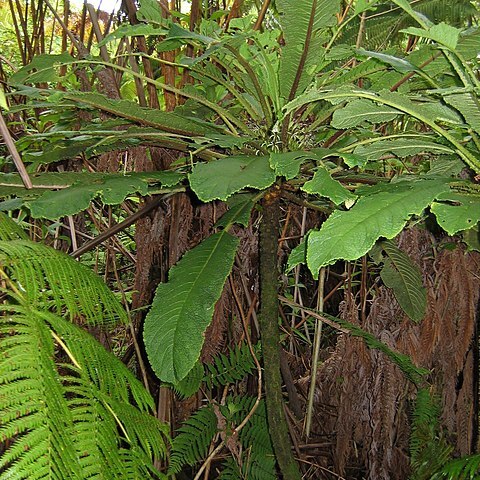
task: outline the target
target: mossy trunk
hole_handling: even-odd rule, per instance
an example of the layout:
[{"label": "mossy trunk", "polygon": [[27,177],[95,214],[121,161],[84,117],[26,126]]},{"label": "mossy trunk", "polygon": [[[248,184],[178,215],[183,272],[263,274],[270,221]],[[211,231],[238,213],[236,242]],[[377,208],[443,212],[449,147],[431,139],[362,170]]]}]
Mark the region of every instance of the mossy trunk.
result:
[{"label": "mossy trunk", "polygon": [[265,196],[263,204],[263,217],[260,228],[260,249],[259,253],[260,269],[260,310],[259,321],[263,355],[264,373],[268,426],[278,466],[285,480],[300,480],[301,476],[298,466],[293,456],[284,410],[280,364],[278,317],[278,273],[277,262],[279,219],[279,192],[275,187]]}]

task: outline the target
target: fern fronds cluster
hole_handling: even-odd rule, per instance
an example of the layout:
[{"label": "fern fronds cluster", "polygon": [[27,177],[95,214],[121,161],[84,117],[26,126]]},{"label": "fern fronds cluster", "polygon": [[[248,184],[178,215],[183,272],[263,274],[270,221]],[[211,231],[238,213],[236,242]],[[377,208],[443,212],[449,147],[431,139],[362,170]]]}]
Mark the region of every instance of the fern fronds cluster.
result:
[{"label": "fern fronds cluster", "polygon": [[[253,357],[247,344],[244,343],[235,347],[229,351],[228,355],[220,354],[214,359],[214,362],[205,366],[206,374],[204,380],[209,388],[216,386],[223,386],[228,384],[237,382],[254,372],[256,368]],[[260,349],[258,345],[254,347],[257,358],[260,357]]]},{"label": "fern fronds cluster", "polygon": [[121,479],[149,478],[149,472],[154,471],[153,456],[162,457],[166,452],[165,427],[152,416],[153,400],[140,383],[122,363],[87,333],[64,318],[30,304],[23,295],[9,291],[9,304],[0,305],[0,416],[1,420],[0,437],[9,443],[0,460],[0,471],[2,478],[23,479],[86,479],[90,478]]},{"label": "fern fronds cluster", "polygon": [[[226,354],[222,353],[216,356],[211,364],[204,364],[199,361],[184,379],[173,386],[174,390],[180,397],[187,398],[196,393],[204,382],[208,388],[233,384],[242,380],[247,376],[252,374],[256,368],[254,360],[247,344],[243,343],[234,347]],[[261,353],[260,344],[254,346],[255,355],[260,359]]]},{"label": "fern fronds cluster", "polygon": [[2,212],[0,212],[0,241],[6,241],[22,239],[24,240],[28,240],[28,237],[22,228],[12,219]]},{"label": "fern fronds cluster", "polygon": [[61,315],[67,314],[71,319],[77,316],[83,317],[91,324],[107,324],[119,321],[127,322],[126,314],[121,304],[101,279],[86,267],[64,254],[44,245],[26,240],[12,240],[10,241],[0,241],[0,265],[6,272],[18,285],[27,303],[49,307]]},{"label": "fern fronds cluster", "polygon": [[[6,448],[0,458],[0,477],[15,479],[86,479],[101,478],[107,480],[161,477],[152,464],[154,459],[165,456],[168,428],[153,417],[154,403],[150,395],[127,367],[88,333],[70,321],[78,315],[93,324],[109,324],[120,319],[126,321],[126,312],[102,280],[84,266],[69,257],[46,246],[18,238],[20,234],[9,237],[11,241],[0,241],[0,273],[3,301],[0,307],[0,434]],[[1,218],[0,231],[6,233],[9,222]]]},{"label": "fern fronds cluster", "polygon": [[429,480],[446,464],[449,459],[453,449],[441,434],[439,423],[440,408],[435,398],[428,389],[420,389],[418,392],[414,411],[412,417],[412,421],[410,441],[410,450],[412,471],[411,480]]},{"label": "fern fronds cluster", "polygon": [[[224,438],[228,438],[234,428],[239,425],[251,410],[257,398],[246,396],[235,397],[228,397],[223,405],[215,407],[211,404],[197,411],[186,421],[173,441],[169,473],[179,473],[186,464],[192,466],[205,459],[208,454],[209,448],[217,433],[221,433]],[[220,473],[219,479],[225,480],[230,479],[273,480],[277,478],[275,467],[275,459],[267,425],[265,405],[262,400],[257,409],[243,429],[239,433],[238,438],[240,458],[230,457],[219,467]],[[214,408],[218,408],[217,414]]]}]

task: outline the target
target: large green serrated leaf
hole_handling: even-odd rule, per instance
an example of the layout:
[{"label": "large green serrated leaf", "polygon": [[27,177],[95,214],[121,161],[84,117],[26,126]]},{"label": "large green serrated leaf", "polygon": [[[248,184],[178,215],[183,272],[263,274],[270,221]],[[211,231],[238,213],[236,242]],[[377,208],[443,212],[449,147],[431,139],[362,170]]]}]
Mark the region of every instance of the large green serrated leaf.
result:
[{"label": "large green serrated leaf", "polygon": [[384,105],[378,105],[369,100],[363,99],[359,99],[348,103],[346,106],[334,112],[331,124],[334,128],[341,129],[351,128],[357,126],[366,121],[374,124],[387,122],[392,120],[402,113],[395,109]]},{"label": "large green serrated leaf", "polygon": [[[38,198],[27,202],[31,211],[32,217],[54,219],[67,215],[73,215],[89,207],[91,201],[101,194],[104,203],[110,205],[119,204],[129,195],[136,193],[142,195],[147,195],[149,183],[159,183],[166,187],[177,184],[183,177],[173,172],[156,172],[146,173],[142,172],[127,175],[117,174],[80,174],[79,180],[72,185],[60,190],[52,191],[48,190]],[[74,174],[69,176],[70,179],[75,178]],[[30,191],[26,190],[24,194],[28,195]]]},{"label": "large green serrated leaf", "polygon": [[318,148],[311,152],[303,151],[281,152],[272,152],[270,155],[270,165],[272,169],[274,169],[277,176],[283,176],[288,180],[289,180],[297,176],[300,170],[301,164],[310,159],[315,160],[320,160],[328,155],[334,154],[330,149]]},{"label": "large green serrated leaf", "polygon": [[152,306],[145,320],[144,331],[145,348],[151,365],[158,377],[163,381],[175,384],[182,380],[194,366],[199,357],[204,340],[204,333],[212,319],[214,307],[220,296],[225,282],[231,270],[239,240],[224,231],[211,236],[185,255],[170,271],[168,283],[158,285]]},{"label": "large green serrated leaf", "polygon": [[247,187],[262,190],[273,184],[275,180],[275,172],[270,168],[268,157],[264,156],[233,156],[206,163],[200,163],[195,166],[189,177],[191,187],[201,201],[206,202],[217,199],[225,201],[231,195]]},{"label": "large green serrated leaf", "polygon": [[318,195],[329,198],[331,200],[337,205],[341,204],[347,200],[355,200],[357,196],[353,194],[337,181],[332,178],[329,173],[324,167],[320,167],[315,173],[312,179],[308,181],[303,185],[302,190],[308,193]]},{"label": "large green serrated leaf", "polygon": [[[337,23],[336,15],[339,11],[340,4],[339,0],[298,0],[294,2],[290,0],[277,0],[276,6],[281,16],[280,20],[285,41],[285,48],[283,46],[278,75],[280,90],[280,96],[286,101],[293,98],[292,93],[302,93],[313,78],[315,72],[322,61],[323,44],[323,38],[327,32],[328,27],[333,27]],[[297,80],[297,89],[294,85]]]},{"label": "large green serrated leaf", "polygon": [[476,226],[480,220],[480,195],[466,194],[449,191],[436,198],[442,202],[434,202],[431,207],[431,210],[435,215],[439,224],[449,235],[453,235],[463,230],[467,230]]},{"label": "large green serrated leaf", "polygon": [[427,304],[427,299],[426,290],[423,285],[421,273],[417,266],[412,262],[410,258],[391,241],[381,242],[381,247],[388,257],[385,261],[382,269],[380,275],[385,285],[393,290],[395,296],[399,304],[404,311],[413,321],[418,322],[424,317]]},{"label": "large green serrated leaf", "polygon": [[447,146],[425,139],[416,138],[401,138],[390,140],[379,140],[366,145],[361,145],[354,149],[354,153],[368,160],[377,160],[386,155],[392,154],[400,158],[404,158],[410,156],[424,153],[449,154],[454,153],[452,149]]},{"label": "large green serrated leaf", "polygon": [[312,274],[317,275],[320,268],[333,263],[337,260],[354,260],[366,254],[380,237],[391,239],[398,234],[411,216],[420,214],[436,197],[448,190],[449,186],[446,180],[442,179],[434,180],[423,179],[414,181],[404,181],[373,187],[377,193],[360,198],[354,206],[348,211],[335,211],[322,226],[319,231],[311,232],[308,238],[307,253],[307,262]]}]

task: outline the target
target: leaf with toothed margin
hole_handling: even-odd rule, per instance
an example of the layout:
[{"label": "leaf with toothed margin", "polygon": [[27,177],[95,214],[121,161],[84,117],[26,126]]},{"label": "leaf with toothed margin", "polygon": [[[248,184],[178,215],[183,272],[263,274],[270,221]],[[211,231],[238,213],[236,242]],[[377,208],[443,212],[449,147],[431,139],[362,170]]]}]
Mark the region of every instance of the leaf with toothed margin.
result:
[{"label": "leaf with toothed margin", "polygon": [[424,178],[412,181],[405,180],[363,189],[364,194],[351,209],[347,211],[337,210],[328,218],[319,231],[311,232],[308,237],[307,252],[307,264],[313,275],[317,276],[320,268],[334,263],[338,260],[355,260],[366,254],[380,237],[392,239],[399,233],[412,215],[418,215],[440,195],[449,189],[449,183],[452,179],[433,179]]},{"label": "leaf with toothed margin", "polygon": [[270,168],[269,161],[269,157],[263,156],[248,156],[238,155],[224,158],[207,163],[201,163],[196,165],[189,176],[190,185],[193,190],[201,201],[206,202],[218,199],[224,201],[233,194],[245,188],[251,188],[262,190],[273,184],[275,180],[275,172]]},{"label": "leaf with toothed margin", "polygon": [[226,232],[222,231],[211,236],[185,254],[181,260],[170,270],[169,281],[158,286],[151,308],[146,318],[143,332],[145,347],[150,363],[155,373],[161,380],[175,385],[183,379],[195,365],[199,357],[204,341],[205,330],[212,321],[215,304],[220,297],[223,287],[232,267],[239,240]]}]

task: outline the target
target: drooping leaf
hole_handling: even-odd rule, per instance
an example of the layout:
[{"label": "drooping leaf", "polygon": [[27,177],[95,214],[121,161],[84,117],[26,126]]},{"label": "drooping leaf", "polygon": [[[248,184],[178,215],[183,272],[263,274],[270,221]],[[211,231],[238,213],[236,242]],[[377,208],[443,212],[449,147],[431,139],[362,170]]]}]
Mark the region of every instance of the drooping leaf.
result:
[{"label": "drooping leaf", "polygon": [[478,96],[470,93],[459,93],[461,94],[446,95],[443,97],[445,101],[456,109],[461,113],[469,127],[471,127],[477,134],[480,133],[480,106]]},{"label": "drooping leaf", "polygon": [[418,72],[419,70],[417,67],[408,61],[402,58],[397,57],[380,52],[370,51],[361,48],[356,50],[358,54],[370,57],[375,58],[385,63],[390,65],[400,72],[404,73],[413,72]]},{"label": "drooping leaf", "polygon": [[380,123],[384,123],[394,119],[402,113],[393,108],[382,105],[378,105],[371,101],[364,99],[359,99],[348,103],[345,107],[339,109],[334,112],[331,124],[334,128],[341,129],[345,129],[357,126],[366,121],[373,124]]},{"label": "drooping leaf", "polygon": [[49,82],[56,82],[59,80],[60,66],[73,63],[75,62],[75,58],[65,52],[60,54],[47,54],[35,55],[30,63],[17,71],[9,79],[9,83],[13,85],[18,84]]},{"label": "drooping leaf", "polygon": [[26,240],[13,240],[0,241],[0,264],[19,285],[29,304],[34,305],[48,305],[59,314],[66,314],[72,319],[76,317],[82,317],[92,324],[112,324],[119,320],[126,324],[128,320],[125,310],[112,292],[103,281],[88,268],[67,255],[44,245]]},{"label": "drooping leaf", "polygon": [[276,6],[280,14],[280,20],[285,41],[285,45],[282,50],[278,76],[279,76],[280,96],[286,101],[290,100],[298,93],[302,93],[313,78],[316,71],[322,61],[322,55],[324,48],[322,44],[329,27],[333,26],[337,23],[336,15],[339,11],[340,4],[339,0],[299,0],[295,2],[288,0],[277,0]]},{"label": "drooping leaf", "polygon": [[332,178],[327,169],[323,167],[319,167],[316,171],[312,179],[308,181],[303,185],[302,190],[308,193],[319,195],[331,199],[337,206],[347,200],[355,200],[356,196],[349,191],[340,183]]},{"label": "drooping leaf", "polygon": [[[72,159],[84,152],[87,156],[98,155],[111,151],[125,150],[140,145],[147,145],[160,146],[177,150],[184,151],[188,150],[188,143],[177,137],[173,138],[165,133],[151,127],[140,127],[135,125],[121,130],[110,130],[101,126],[88,126],[83,130],[78,132],[76,136],[69,135],[68,137],[59,139],[46,144],[44,137],[31,135],[29,139],[41,144],[42,149],[37,151],[30,147],[23,152],[23,161],[31,164],[30,169],[34,171],[39,164],[49,164],[67,159]],[[121,121],[124,125],[129,122]]]},{"label": "drooping leaf", "polygon": [[403,33],[418,36],[432,40],[447,47],[451,50],[455,50],[460,36],[461,30],[442,22],[440,24],[431,26],[428,30],[412,27],[402,30]]},{"label": "drooping leaf", "polygon": [[137,103],[129,100],[119,100],[111,99],[101,94],[88,92],[69,92],[61,95],[66,99],[90,106],[142,125],[150,126],[166,132],[188,136],[201,136],[207,133],[214,133],[220,130],[213,125],[190,118],[186,118],[173,112],[166,112],[161,110],[142,107]]},{"label": "drooping leaf", "polygon": [[393,290],[395,296],[399,304],[404,311],[413,321],[417,322],[421,321],[425,314],[427,303],[426,289],[423,286],[421,273],[417,266],[412,262],[410,258],[391,241],[384,241],[379,244],[387,256],[382,269],[380,275],[385,285]]},{"label": "drooping leaf", "polygon": [[317,275],[320,268],[333,263],[337,260],[354,260],[366,254],[372,247],[378,238],[383,237],[390,239],[395,237],[401,230],[411,215],[418,215],[438,196],[449,189],[447,181],[443,179],[421,179],[414,181],[403,181],[369,187],[374,194],[361,197],[353,207],[347,211],[336,210],[327,220],[318,231],[311,232],[308,238],[307,253],[307,260],[309,268],[313,274]]},{"label": "drooping leaf", "polygon": [[[92,174],[82,175],[78,181],[66,188],[58,190],[47,191],[38,198],[27,202],[33,218],[41,218],[56,219],[63,216],[75,214],[88,208],[91,201],[100,195],[104,203],[108,205],[120,204],[127,196],[136,193],[140,195],[147,195],[149,184],[159,184],[165,187],[177,184],[183,177],[173,172],[140,172],[126,175],[120,174]],[[68,175],[68,179],[74,179],[76,174]]]},{"label": "drooping leaf", "polygon": [[379,140],[366,145],[361,145],[355,148],[354,152],[355,154],[368,160],[377,160],[388,154],[392,154],[400,158],[402,158],[423,153],[448,154],[454,153],[450,147],[443,145],[421,137],[415,137],[413,138],[400,138],[389,140]]},{"label": "drooping leaf", "polygon": [[189,176],[190,186],[201,201],[206,202],[217,199],[225,201],[229,196],[245,188],[252,188],[262,190],[273,184],[275,180],[275,172],[270,168],[268,158],[264,156],[233,156],[206,163],[200,163],[195,166]]},{"label": "drooping leaf", "polygon": [[450,235],[454,235],[463,230],[467,230],[476,226],[480,219],[480,194],[475,195],[473,194],[461,193],[453,191],[448,191],[437,197],[437,201],[432,203],[431,210],[435,215],[440,226]]},{"label": "drooping leaf", "polygon": [[237,223],[246,227],[249,222],[252,210],[254,206],[254,197],[250,194],[238,194],[230,197],[227,202],[229,209],[217,222],[215,226],[218,227],[227,227],[235,223]]},{"label": "drooping leaf", "polygon": [[219,298],[226,280],[231,270],[239,240],[224,231],[212,235],[186,254],[170,271],[168,283],[158,285],[152,306],[145,320],[144,333],[145,348],[152,368],[160,379],[166,382],[176,384],[186,376],[198,360],[204,340],[204,333],[212,318],[215,304]]}]

